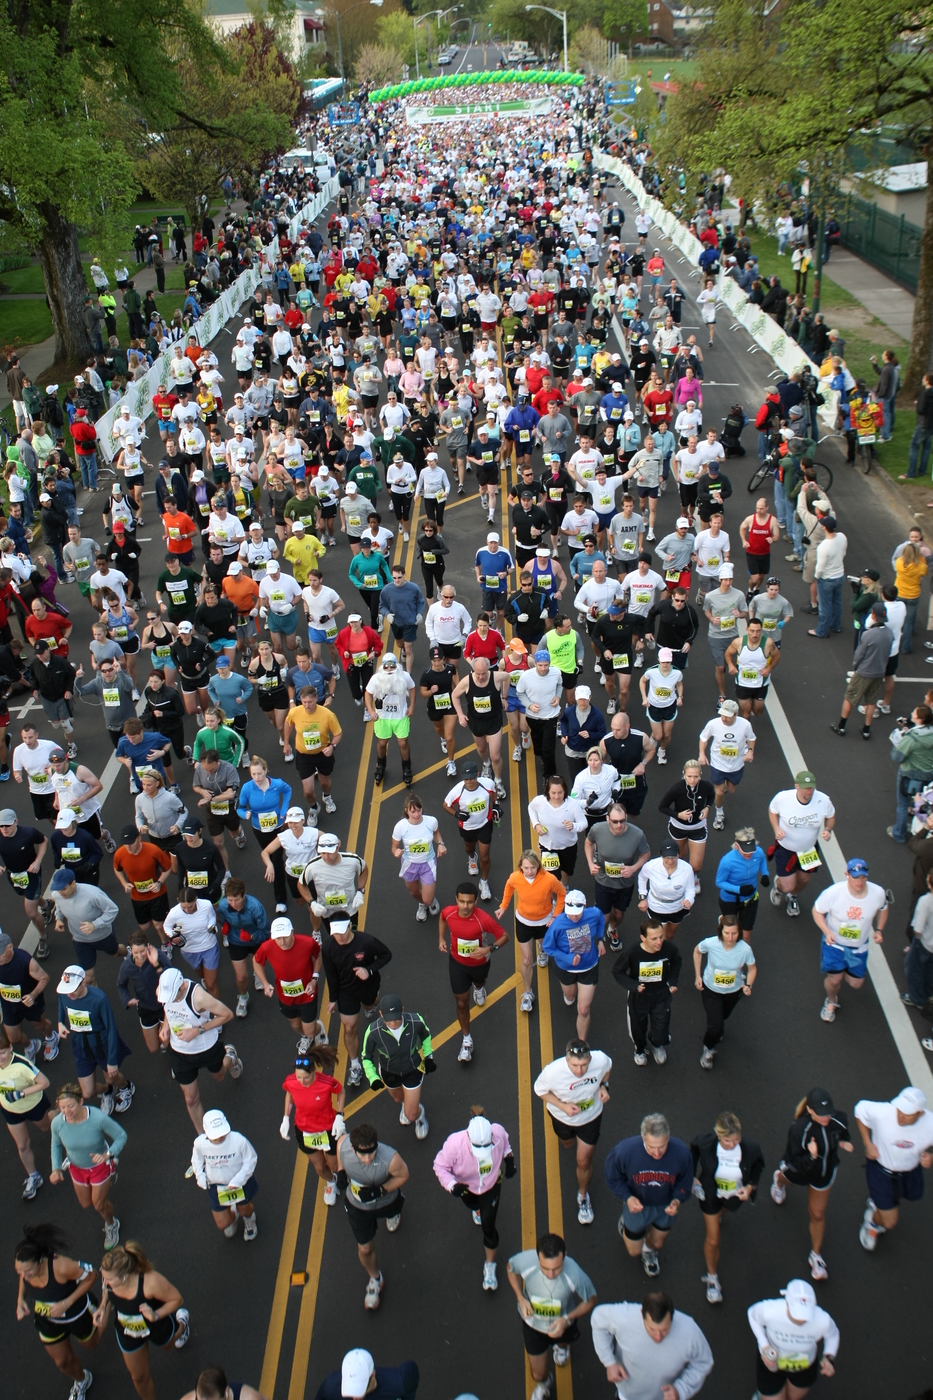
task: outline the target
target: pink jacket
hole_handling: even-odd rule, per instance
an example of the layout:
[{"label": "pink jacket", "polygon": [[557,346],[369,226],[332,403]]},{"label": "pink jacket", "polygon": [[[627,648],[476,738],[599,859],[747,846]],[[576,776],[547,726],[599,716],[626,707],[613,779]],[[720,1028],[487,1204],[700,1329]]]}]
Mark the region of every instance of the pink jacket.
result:
[{"label": "pink jacket", "polygon": [[689,380],[684,376],[678,380],[674,392],[674,401],[679,407],[684,407],[689,400],[693,399],[698,407],[702,407],[702,382],[696,378]]},{"label": "pink jacket", "polygon": [[443,1188],[448,1192],[457,1182],[465,1185],[472,1194],[479,1195],[491,1190],[498,1180],[503,1159],[512,1152],[507,1132],[500,1125],[492,1123],[492,1170],[481,1178],[477,1161],[472,1152],[467,1129],[457,1132],[448,1137],[434,1159],[434,1171]]}]

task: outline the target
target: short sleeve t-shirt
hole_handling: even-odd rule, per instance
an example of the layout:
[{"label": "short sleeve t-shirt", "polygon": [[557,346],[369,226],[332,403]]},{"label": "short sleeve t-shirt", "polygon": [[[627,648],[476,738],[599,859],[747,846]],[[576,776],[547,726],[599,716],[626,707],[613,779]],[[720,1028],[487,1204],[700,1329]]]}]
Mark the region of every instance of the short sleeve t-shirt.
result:
[{"label": "short sleeve t-shirt", "polygon": [[295,1129],[305,1135],[305,1146],[312,1150],[329,1149],[329,1142],[307,1140],[327,1134],[334,1121],[335,1113],[332,1100],[342,1092],[342,1085],[332,1076],[318,1072],[309,1086],[302,1086],[294,1073],[288,1075],[282,1085],[283,1089],[290,1094],[295,1104]]},{"label": "short sleeve t-shirt", "polygon": [[711,637],[719,636],[732,639],[737,633],[736,621],[732,611],[745,611],[745,595],[733,587],[724,593],[717,588],[706,595],[704,606],[712,616],[709,625],[709,632]]},{"label": "short sleeve t-shirt", "polygon": [[887,906],[887,899],[883,887],[867,881],[864,896],[851,893],[848,880],[844,880],[823,891],[815,902],[814,909],[823,915],[835,946],[858,952],[867,949],[872,931],[874,917]]},{"label": "short sleeve t-shirt", "polygon": [[600,873],[596,878],[597,884],[612,889],[628,888],[634,886],[637,876],[622,877],[621,867],[630,865],[650,849],[642,829],[629,823],[622,833],[614,834],[608,823],[602,822],[595,825],[589,833],[589,839],[594,848],[594,857],[600,868]]},{"label": "short sleeve t-shirt", "polygon": [[740,990],[745,981],[745,968],[754,965],[756,960],[750,944],[740,939],[732,949],[727,949],[718,937],[712,936],[702,940],[697,946],[707,958],[703,973],[703,982],[708,989],[717,993],[726,994]]},{"label": "short sleeve t-shirt", "polygon": [[706,741],[710,746],[709,752],[711,766],[722,772],[737,772],[744,765],[744,757],[749,743],[755,741],[755,735],[750,723],[737,715],[727,723],[719,718],[709,721],[701,732],[700,739]]},{"label": "short sleeve t-shirt", "polygon": [[274,976],[277,994],[282,1002],[289,1007],[311,1004],[314,998],[303,989],[310,983],[314,968],[314,963],[320,952],[320,945],[316,939],[307,935],[295,935],[293,946],[285,950],[277,940],[269,939],[260,944],[253,954],[254,960],[263,966],[268,965]]},{"label": "short sleeve t-shirt", "polygon": [[916,1123],[905,1125],[898,1123],[897,1110],[891,1102],[859,1101],[855,1108],[856,1119],[870,1129],[874,1145],[879,1149],[879,1164],[890,1171],[910,1171],[918,1165],[921,1152],[933,1148],[933,1113],[926,1109]]},{"label": "short sleeve t-shirt", "polygon": [[566,1059],[562,1057],[545,1066],[535,1081],[534,1091],[540,1098],[549,1092],[565,1102],[577,1104],[581,1111],[573,1116],[549,1102],[546,1106],[548,1113],[558,1121],[569,1126],[580,1126],[600,1116],[604,1107],[598,1095],[599,1086],[612,1068],[612,1059],[602,1051],[593,1051],[586,1073],[579,1078],[572,1073]]},{"label": "short sleeve t-shirt", "polygon": [[789,851],[799,852],[812,850],[826,821],[835,815],[835,809],[828,796],[815,789],[809,803],[805,805],[799,802],[795,789],[781,791],[770,801],[769,812],[777,817],[779,826],[785,833],[778,843]]},{"label": "short sleeve t-shirt", "polygon": [[433,863],[434,844],[433,837],[438,828],[438,820],[429,816],[423,816],[421,822],[413,824],[406,819],[399,821],[392,830],[392,838],[404,848],[404,864],[424,862]]},{"label": "short sleeve t-shirt", "polygon": [[526,1324],[538,1332],[546,1333],[556,1318],[564,1316],[582,1301],[586,1301],[595,1295],[595,1288],[591,1281],[573,1260],[566,1257],[560,1274],[555,1278],[547,1278],[541,1270],[536,1250],[531,1249],[512,1256],[509,1260],[509,1268],[513,1274],[522,1278],[525,1297],[532,1304],[533,1316]]},{"label": "short sleeve t-shirt", "polygon": [[778,623],[793,616],[793,608],[789,601],[779,593],[774,599],[765,594],[755,595],[749,606],[749,616],[761,621],[764,634],[775,636],[778,630]]},{"label": "short sleeve t-shirt", "polygon": [[[381,708],[377,708],[377,718],[388,719],[398,719],[404,717],[407,713],[408,701],[406,692],[399,692],[393,691],[383,696],[381,702]],[[374,676],[368,683],[366,688],[367,694],[376,695],[376,679]],[[406,691],[414,690],[414,681],[405,672]]]},{"label": "short sleeve t-shirt", "polygon": [[477,907],[466,920],[460,916],[458,906],[454,904],[442,908],[441,914],[448,928],[450,957],[467,967],[477,967],[482,964],[472,955],[481,948],[488,949],[494,945],[498,934],[502,932],[501,926],[486,912]]},{"label": "short sleeve t-shirt", "polygon": [[320,753],[322,749],[328,746],[334,736],[342,733],[339,721],[332,711],[318,705],[311,715],[303,704],[294,707],[288,712],[286,724],[295,728],[294,744],[297,752],[304,754]]}]

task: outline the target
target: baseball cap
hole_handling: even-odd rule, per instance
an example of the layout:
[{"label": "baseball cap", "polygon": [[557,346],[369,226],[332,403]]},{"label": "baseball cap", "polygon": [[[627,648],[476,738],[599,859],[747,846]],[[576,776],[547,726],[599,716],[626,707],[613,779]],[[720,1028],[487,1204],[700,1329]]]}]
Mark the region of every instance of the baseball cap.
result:
[{"label": "baseball cap", "polygon": [[230,665],[229,657],[225,653],[221,653],[218,657],[215,664],[217,669],[228,669]]},{"label": "baseball cap", "polygon": [[538,649],[534,654],[534,662],[550,662],[551,659],[549,651],[545,649]]},{"label": "baseball cap", "polygon": [[872,582],[880,582],[880,574],[878,570],[871,568],[866,568],[861,571],[861,577],[868,577]]},{"label": "baseball cap", "polygon": [[662,857],[679,856],[679,849],[676,842],[669,839],[661,842],[659,852]]},{"label": "baseball cap", "polygon": [[442,656],[442,650],[440,646],[434,644],[429,651],[429,656],[432,658],[437,658]]},{"label": "baseball cap", "polygon": [[886,605],[880,600],[872,605],[871,610],[872,615],[878,618],[887,619]]},{"label": "baseball cap", "polygon": [[908,1086],[899,1093],[891,1102],[894,1107],[904,1113],[909,1114],[921,1112],[926,1108],[927,1102],[926,1096],[921,1089],[914,1086]]},{"label": "baseball cap", "polygon": [[329,833],[321,833],[318,839],[317,850],[333,852],[339,850],[339,839],[336,835]]},{"label": "baseball cap", "polygon": [[75,881],[75,877],[73,872],[67,869],[59,869],[54,874],[51,881],[51,889],[54,891],[62,891]]},{"label": "baseball cap", "polygon": [[59,747],[57,747],[50,751],[49,756],[50,761],[58,762],[64,760],[67,756],[65,750]]},{"label": "baseball cap", "polygon": [[499,534],[496,532],[489,532],[486,537],[488,542],[492,541],[499,542],[500,538]]},{"label": "baseball cap", "polygon": [[478,768],[475,762],[467,762],[462,765],[461,773],[464,778],[472,778],[478,776]]},{"label": "baseball cap", "polygon": [[802,770],[795,775],[794,780],[796,785],[809,788],[815,787],[816,783],[815,775],[810,770]]},{"label": "baseball cap", "polygon": [[86,975],[85,969],[77,965],[69,965],[64,970],[57,988],[58,993],[66,995],[75,989],[84,979]]},{"label": "baseball cap", "polygon": [[375,1367],[374,1360],[369,1352],[359,1347],[345,1354],[341,1368],[341,1396],[356,1400],[366,1395]]},{"label": "baseball cap", "polygon": [[276,573],[280,571],[279,561],[274,558],[270,558],[266,564],[266,572],[271,572]]},{"label": "baseball cap", "polygon": [[770,576],[766,581],[766,586],[776,585],[776,586],[780,587],[780,579],[776,576]]},{"label": "baseball cap", "polygon": [[673,653],[671,649],[667,648],[660,648],[658,652],[658,661],[664,663],[668,663],[673,661]]},{"label": "baseball cap", "polygon": [[287,811],[285,815],[286,822],[293,821],[300,821],[303,823],[305,818],[303,809],[299,806],[292,806]]},{"label": "baseball cap", "polygon": [[76,814],[71,808],[64,808],[58,814],[55,825],[57,830],[63,830],[76,822],[77,818]]},{"label": "baseball cap", "polygon": [[683,528],[689,528],[690,522],[688,518],[681,516],[676,520],[676,528],[680,529]]},{"label": "baseball cap", "polygon": [[354,482],[348,482],[345,489],[348,495],[355,495],[358,491],[358,485]]},{"label": "baseball cap", "polygon": [[591,377],[588,376],[583,378],[583,386],[592,386],[594,381]]},{"label": "baseball cap", "polygon": [[590,688],[586,686],[577,686],[575,690],[575,694],[577,698],[581,698],[590,699],[592,693]]},{"label": "baseball cap", "polygon": [[170,1004],[176,1000],[180,989],[185,979],[180,969],[170,967],[163,971],[159,978],[156,991],[157,999],[163,1004]]},{"label": "baseball cap", "polygon": [[121,833],[121,838],[124,843],[131,844],[139,837],[141,833],[135,825],[130,823],[124,826]]},{"label": "baseball cap", "polygon": [[292,521],[292,530],[293,534],[296,532],[303,534],[306,528],[304,522],[299,518]]},{"label": "baseball cap", "polygon": [[727,715],[733,719],[738,714],[739,708],[738,703],[730,699],[723,701],[719,708],[719,715]]},{"label": "baseball cap", "polygon": [[533,499],[534,494],[531,490],[526,488],[521,491],[520,496],[521,500],[529,499],[529,500]]},{"label": "baseball cap", "polygon": [[379,1008],[381,1015],[385,1018],[390,1018],[394,1019],[403,1015],[403,1005],[401,997],[396,994],[386,994],[380,999]]},{"label": "baseball cap", "polygon": [[816,1295],[811,1285],[804,1280],[794,1279],[781,1292],[785,1299],[789,1315],[796,1321],[802,1323],[808,1323],[813,1320],[816,1310]]},{"label": "baseball cap", "polygon": [[846,866],[847,874],[855,876],[863,876],[869,874],[869,867],[863,858],[852,858],[847,862]]},{"label": "baseball cap", "polygon": [[286,917],[278,917],[271,922],[270,929],[270,934],[273,939],[286,939],[292,935],[293,927],[291,920]]},{"label": "baseball cap", "polygon": [[390,653],[385,656],[385,657],[382,663],[383,669],[388,668],[395,668],[398,664],[398,659],[394,654]]},{"label": "baseball cap", "polygon": [[832,1098],[828,1091],[820,1087],[814,1087],[808,1093],[806,1099],[806,1106],[819,1116],[831,1115],[835,1111]]},{"label": "baseball cap", "polygon": [[730,578],[734,576],[734,566],[729,563],[725,563],[719,566],[718,575],[719,578]]},{"label": "baseball cap", "polygon": [[0,953],[4,952],[6,948],[12,946],[12,939],[6,934],[0,931]]},{"label": "baseball cap", "polygon": [[612,391],[617,394],[622,392],[623,385],[617,381],[612,384]]},{"label": "baseball cap", "polygon": [[202,1128],[203,1134],[213,1141],[221,1139],[230,1132],[230,1125],[222,1110],[214,1109],[204,1113]]},{"label": "baseball cap", "polygon": [[178,631],[181,633],[194,633],[194,624],[187,620],[184,620],[178,624]]},{"label": "baseball cap", "polygon": [[527,649],[523,641],[516,636],[513,636],[508,644],[508,649],[515,651],[521,654],[527,654]]},{"label": "baseball cap", "polygon": [[202,822],[196,817],[188,817],[182,825],[182,831],[184,835],[195,835],[202,830]]},{"label": "baseball cap", "polygon": [[581,908],[585,908],[587,902],[585,893],[579,890],[570,890],[565,898],[565,907]]}]

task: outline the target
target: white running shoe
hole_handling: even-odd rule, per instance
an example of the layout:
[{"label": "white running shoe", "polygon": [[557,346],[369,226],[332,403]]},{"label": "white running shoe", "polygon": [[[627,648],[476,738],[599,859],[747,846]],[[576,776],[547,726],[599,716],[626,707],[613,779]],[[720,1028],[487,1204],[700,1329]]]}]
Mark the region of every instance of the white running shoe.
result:
[{"label": "white running shoe", "polygon": [[706,1284],[706,1295],[707,1301],[711,1304],[717,1304],[722,1302],[722,1291],[717,1274],[705,1274],[700,1280]]},{"label": "white running shoe", "polygon": [[474,985],[472,991],[474,1004],[478,1007],[482,1006],[485,1002],[487,998],[487,991],[485,985]]},{"label": "white running shoe", "polygon": [[538,1383],[532,1391],[531,1400],[551,1400],[552,1390],[550,1377],[543,1382]]},{"label": "white running shoe", "polygon": [[473,1048],[473,1043],[472,1036],[465,1036],[462,1041],[462,1045],[458,1054],[458,1062],[463,1063],[468,1063],[472,1060]]},{"label": "white running shoe", "polygon": [[118,1218],[114,1216],[112,1220],[104,1226],[104,1245],[106,1251],[114,1248],[120,1243],[120,1222]]},{"label": "white running shoe", "polygon": [[58,1031],[53,1031],[50,1036],[46,1037],[44,1044],[43,1057],[46,1062],[54,1061],[59,1056],[59,1042],[60,1040]]},{"label": "white running shoe", "polygon": [[356,1087],[360,1085],[362,1081],[362,1068],[360,1060],[351,1060],[347,1074],[346,1084],[351,1087]]},{"label": "white running shoe", "polygon": [[457,769],[456,762],[451,759],[446,764],[445,772],[447,777],[455,777],[457,774]]},{"label": "white running shoe", "polygon": [[715,1052],[713,1049],[704,1046],[701,1054],[700,1065],[704,1070],[711,1070],[713,1067]]},{"label": "white running shoe", "polygon": [[821,1020],[828,1023],[834,1022],[838,1008],[838,1003],[833,1002],[828,996],[824,1001],[820,1014]]},{"label": "white running shoe", "polygon": [[416,920],[420,922],[425,922],[427,919],[427,907],[423,902],[419,902],[416,912]]},{"label": "white running shoe", "polygon": [[555,1343],[551,1349],[554,1362],[556,1366],[564,1366],[568,1364],[570,1357],[570,1347]]},{"label": "white running shoe", "polygon": [[578,1192],[577,1199],[578,1210],[577,1215],[578,1223],[582,1225],[588,1225],[593,1223],[595,1217],[591,1201],[588,1192],[581,1195]]},{"label": "white running shoe", "polygon": [[480,1211],[476,1210],[472,1210],[471,1214],[473,1222],[476,1226],[481,1226],[482,1223]]},{"label": "white running shoe", "polygon": [[243,1065],[234,1045],[231,1043],[224,1044],[225,1055],[231,1059],[230,1074],[233,1079],[239,1079],[243,1071]]},{"label": "white running shoe", "polygon": [[774,1170],[770,1192],[771,1197],[775,1204],[782,1205],[786,1199],[786,1187],[778,1180],[781,1174],[779,1170]]},{"label": "white running shoe", "polygon": [[403,1126],[410,1126],[411,1120],[407,1117],[403,1103],[400,1108],[399,1117],[399,1123]]},{"label": "white running shoe", "polygon": [[136,1090],[136,1086],[132,1081],[128,1081],[127,1085],[120,1089],[117,1093],[115,1099],[115,1112],[119,1114],[125,1113],[131,1106]]},{"label": "white running shoe", "polygon": [[429,907],[428,911],[430,915],[437,916],[440,912],[441,907],[438,900],[435,898]]},{"label": "white running shoe", "polygon": [[774,883],[769,892],[769,898],[772,905],[779,908],[783,902],[784,896],[783,892]]},{"label": "white running shoe", "polygon": [[656,1277],[660,1272],[660,1266],[657,1251],[644,1246],[641,1254],[644,1271],[648,1277]]},{"label": "white running shoe", "polygon": [[338,1195],[338,1191],[336,1178],[332,1178],[325,1184],[324,1197],[324,1204],[329,1207],[337,1203]]},{"label": "white running shoe", "polygon": [[530,732],[526,733],[522,733],[521,743],[523,749],[528,750],[531,746],[531,737]]},{"label": "white running shoe", "polygon": [[190,1337],[190,1317],[189,1310],[183,1307],[177,1309],[175,1316],[176,1323],[180,1324],[181,1330],[174,1340],[174,1347],[181,1350],[186,1344]]},{"label": "white running shoe", "polygon": [[475,854],[468,857],[468,874],[474,876],[478,874],[479,870],[478,859]]},{"label": "white running shoe", "polygon": [[811,1277],[816,1281],[822,1281],[828,1279],[828,1271],[823,1257],[817,1252],[811,1250],[808,1257],[808,1262],[811,1272]]},{"label": "white running shoe", "polygon": [[723,830],[725,823],[725,816],[723,808],[716,808],[715,811],[713,826],[715,830]]},{"label": "white running shoe", "polygon": [[233,1238],[236,1234],[239,1227],[240,1219],[241,1218],[237,1213],[229,1225],[225,1226],[223,1232],[226,1238]]},{"label": "white running shoe", "polygon": [[487,901],[492,899],[492,892],[488,881],[484,879],[480,879],[479,884],[479,888],[480,898]]},{"label": "white running shoe", "polygon": [[27,1200],[34,1199],[37,1192],[44,1184],[44,1177],[37,1171],[30,1174],[24,1182],[24,1188],[22,1194],[22,1199]]},{"label": "white running shoe", "polygon": [[249,998],[248,994],[238,994],[236,1002],[235,1015],[239,1018],[246,1018],[248,1011],[248,1006]]},{"label": "white running shoe", "polygon": [[496,1271],[497,1266],[495,1261],[488,1261],[484,1263],[482,1287],[484,1291],[496,1291],[498,1287],[498,1283]]},{"label": "white running shoe", "polygon": [[548,965],[548,954],[539,946],[536,957],[536,963],[539,968],[546,968]]},{"label": "white running shoe", "polygon": [[607,713],[610,715],[614,715],[617,710],[617,702],[613,699],[608,702],[607,707]]},{"label": "white running shoe", "polygon": [[416,1139],[421,1142],[427,1137],[429,1130],[429,1123],[423,1105],[422,1105],[419,1117],[415,1121],[414,1127]]},{"label": "white running shoe", "polygon": [[652,1045],[651,1043],[650,1047],[653,1058],[656,1064],[661,1065],[667,1062],[667,1051],[665,1047]]},{"label": "white running shoe", "polygon": [[522,748],[520,744],[513,747],[511,756],[512,762],[517,762],[521,761],[522,755]]},{"label": "white running shoe", "polygon": [[531,991],[525,991],[522,996],[520,1006],[520,1011],[529,1013],[533,1010],[534,1002],[534,993]]},{"label": "white running shoe", "polygon": [[667,765],[668,760],[666,750],[660,747],[657,752],[657,762],[659,766]]},{"label": "white running shoe", "polygon": [[244,1217],[244,1240],[248,1242],[253,1240],[257,1237],[258,1231],[258,1225],[255,1213],[253,1215]]}]

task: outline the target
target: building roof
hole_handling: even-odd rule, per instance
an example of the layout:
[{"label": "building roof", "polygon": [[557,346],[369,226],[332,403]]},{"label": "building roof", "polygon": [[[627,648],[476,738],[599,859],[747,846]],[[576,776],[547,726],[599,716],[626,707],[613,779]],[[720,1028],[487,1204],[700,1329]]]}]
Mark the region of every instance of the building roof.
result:
[{"label": "building roof", "polygon": [[896,165],[862,173],[860,178],[867,180],[873,184],[892,193],[905,193],[926,190],[928,182],[927,162],[923,161],[908,164]]}]

